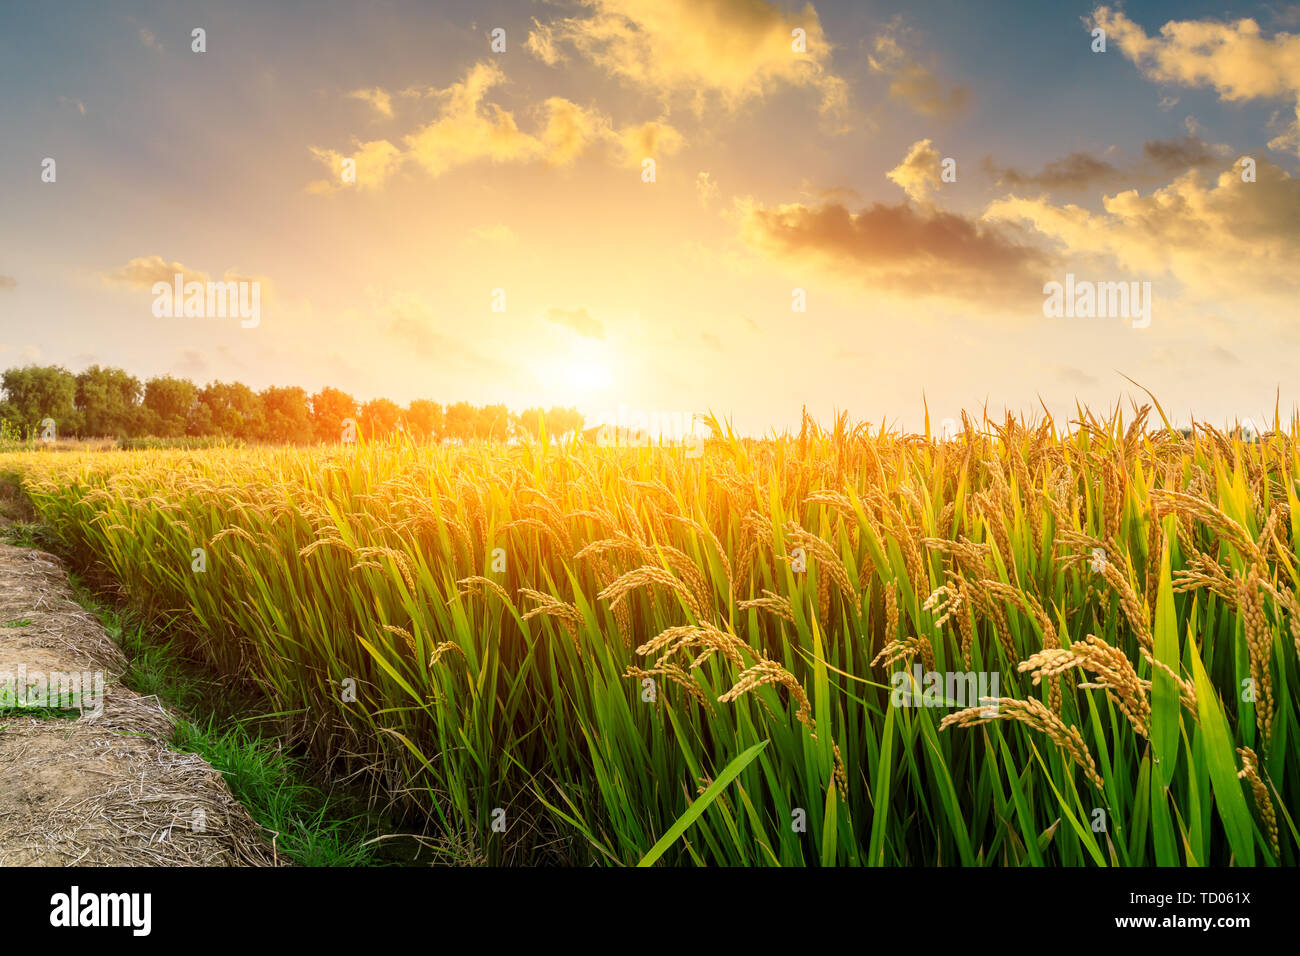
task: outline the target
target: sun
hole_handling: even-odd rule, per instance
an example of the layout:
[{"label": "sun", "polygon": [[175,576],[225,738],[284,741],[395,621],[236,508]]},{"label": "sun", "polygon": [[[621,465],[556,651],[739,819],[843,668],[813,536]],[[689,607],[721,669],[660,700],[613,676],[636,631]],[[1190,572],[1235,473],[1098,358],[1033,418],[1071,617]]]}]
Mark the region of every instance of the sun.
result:
[{"label": "sun", "polygon": [[573,343],[570,347],[543,366],[542,376],[550,387],[572,394],[584,394],[609,390],[613,385],[615,380],[613,355],[606,342],[585,339]]}]

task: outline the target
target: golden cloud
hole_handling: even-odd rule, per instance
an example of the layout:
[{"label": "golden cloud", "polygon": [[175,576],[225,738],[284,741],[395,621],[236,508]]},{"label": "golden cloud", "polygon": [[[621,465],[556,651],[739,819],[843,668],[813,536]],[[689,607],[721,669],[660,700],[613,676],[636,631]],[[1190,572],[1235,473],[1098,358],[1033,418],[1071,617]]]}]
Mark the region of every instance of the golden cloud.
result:
[{"label": "golden cloud", "polygon": [[614,133],[614,139],[621,154],[623,166],[638,166],[644,158],[656,158],[673,154],[679,150],[685,141],[680,133],[671,126],[661,121],[651,121],[638,126],[625,128]]},{"label": "golden cloud", "polygon": [[[668,101],[681,97],[690,97],[698,114],[704,111],[711,97],[731,110],[783,87],[807,87],[820,93],[822,112],[836,111],[846,105],[847,85],[830,69],[831,49],[812,4],[789,16],[767,0],[582,0],[587,12],[544,25],[537,22],[525,46],[543,62],[553,65],[563,60],[562,48],[568,47],[603,70]],[[796,52],[796,30],[802,31],[803,52]]]},{"label": "golden cloud", "polygon": [[1294,267],[1300,259],[1300,181],[1276,166],[1258,160],[1255,182],[1243,182],[1239,168],[1226,170],[1210,181],[1200,170],[1191,170],[1145,196],[1135,189],[1102,198],[1103,211],[1098,214],[1072,204],[1058,205],[1045,198],[1029,199],[1010,197],[991,203],[984,216],[991,221],[1027,223],[1045,237],[1060,243],[1066,256],[1107,255],[1131,272],[1169,275],[1195,293],[1244,301],[1258,296],[1293,295],[1300,290],[1300,271]]},{"label": "golden cloud", "polygon": [[899,27],[892,28],[876,38],[874,55],[868,57],[871,69],[888,77],[890,97],[923,115],[936,118],[944,118],[960,115],[970,103],[970,89],[964,84],[947,86],[935,72],[906,50],[897,35]]},{"label": "golden cloud", "polygon": [[510,227],[504,224],[496,224],[489,226],[480,226],[473,229],[470,241],[499,246],[514,246],[518,240],[516,235]]},{"label": "golden cloud", "polygon": [[1212,87],[1223,101],[1238,102],[1260,98],[1284,98],[1296,102],[1296,121],[1286,132],[1268,143],[1271,148],[1300,150],[1300,35],[1280,32],[1269,38],[1263,36],[1258,22],[1247,17],[1230,23],[1210,20],[1166,22],[1153,37],[1121,11],[1101,6],[1095,8],[1088,22],[1092,28],[1099,27],[1148,78],[1160,83],[1190,87]]},{"label": "golden cloud", "polygon": [[700,171],[696,178],[696,188],[701,205],[707,207],[711,201],[719,195],[719,186],[712,178],[710,173],[706,171]]},{"label": "golden cloud", "polygon": [[365,142],[357,142],[351,154],[346,155],[334,150],[310,147],[311,153],[331,171],[332,179],[314,181],[308,185],[307,190],[313,193],[327,193],[353,185],[344,178],[345,161],[352,160],[355,186],[361,189],[381,189],[399,169],[403,160],[402,151],[386,139]]},{"label": "golden cloud", "polygon": [[886,174],[888,178],[902,188],[911,199],[920,202],[928,202],[931,194],[941,185],[940,157],[931,140],[925,139],[913,144],[904,160],[896,167]]},{"label": "golden cloud", "polygon": [[958,214],[903,203],[895,205],[877,203],[854,213],[838,201],[812,206],[797,203],[768,208],[746,199],[737,203],[741,239],[751,247],[785,263],[812,265],[875,289],[912,296],[1008,304],[1041,296],[1041,285],[1052,258],[1042,250],[1022,241],[1017,229],[974,220]]},{"label": "golden cloud", "polygon": [[568,328],[583,337],[595,339],[605,339],[604,325],[584,308],[574,309],[564,309],[556,307],[549,308],[544,316],[548,321]]},{"label": "golden cloud", "polygon": [[[183,283],[197,282],[205,284],[213,280],[211,275],[205,271],[186,266],[179,262],[169,262],[157,255],[132,258],[126,265],[102,274],[105,279],[137,289],[152,289],[155,284],[160,282],[172,287],[176,275],[181,274]],[[264,302],[270,301],[273,291],[271,280],[267,277],[245,274],[231,267],[223,273],[221,282],[258,282],[260,301]]]},{"label": "golden cloud", "polygon": [[332,192],[347,185],[340,175],[341,163],[349,157],[355,160],[356,186],[380,189],[408,160],[435,177],[459,167],[482,161],[497,163],[543,163],[556,166],[569,165],[595,143],[609,144],[621,164],[636,165],[644,157],[671,154],[685,142],[679,132],[662,120],[616,129],[604,114],[561,97],[550,97],[535,107],[532,133],[520,127],[514,113],[486,100],[489,92],[506,79],[498,65],[483,60],[470,68],[462,80],[443,90],[433,90],[421,95],[435,97],[440,103],[439,117],[403,137],[401,148],[386,140],[359,143],[350,157],[331,149],[310,148],[314,156],[332,170],[333,179],[310,183],[307,190],[318,193]]},{"label": "golden cloud", "polygon": [[391,94],[381,88],[371,88],[354,90],[346,94],[347,97],[361,100],[367,103],[380,115],[387,118],[393,117]]},{"label": "golden cloud", "polygon": [[172,284],[176,274],[184,275],[184,281],[205,282],[211,281],[208,273],[187,267],[178,262],[168,262],[160,256],[134,257],[126,265],[105,274],[109,280],[125,284],[134,288],[151,289],[156,282]]}]

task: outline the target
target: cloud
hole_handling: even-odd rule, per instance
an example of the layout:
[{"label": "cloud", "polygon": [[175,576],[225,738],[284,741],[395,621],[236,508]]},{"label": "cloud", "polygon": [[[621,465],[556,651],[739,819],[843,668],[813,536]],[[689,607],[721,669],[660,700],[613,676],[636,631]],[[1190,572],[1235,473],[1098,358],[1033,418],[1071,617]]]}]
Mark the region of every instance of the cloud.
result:
[{"label": "cloud", "polygon": [[1143,144],[1143,157],[1159,168],[1169,172],[1181,172],[1193,168],[1203,167],[1221,164],[1230,154],[1229,148],[1222,144],[1210,144],[1193,135],[1183,137],[1148,141]]},{"label": "cloud", "polygon": [[1077,387],[1093,385],[1100,381],[1097,377],[1074,366],[1057,364],[1056,369],[1056,378],[1063,382]]},{"label": "cloud", "polygon": [[[787,14],[767,0],[582,0],[582,13],[544,25],[536,22],[525,47],[549,66],[562,62],[568,48],[609,74],[660,98],[666,105],[675,99],[688,98],[699,115],[714,101],[731,110],[785,87],[809,88],[820,94],[823,114],[844,108],[847,97],[847,84],[830,70],[831,50],[814,7],[807,3],[801,12]],[[805,53],[794,51],[794,30],[804,30]]]},{"label": "cloud", "polygon": [[1012,188],[1036,186],[1049,190],[1076,191],[1113,182],[1122,176],[1121,170],[1109,162],[1098,158],[1087,152],[1074,152],[1063,158],[1048,162],[1039,173],[1028,173],[1013,167],[996,166],[990,159],[985,159],[985,169],[1002,185]]},{"label": "cloud", "polygon": [[711,201],[719,195],[719,188],[717,183],[713,181],[709,172],[702,171],[697,174],[696,181],[696,187],[701,205],[707,207]]},{"label": "cloud", "polygon": [[[435,178],[459,167],[485,161],[497,164],[541,163],[553,166],[568,166],[594,144],[606,144],[620,165],[635,166],[646,156],[668,155],[679,150],[685,141],[679,132],[662,120],[617,129],[606,115],[561,97],[549,97],[531,110],[533,132],[522,129],[514,113],[486,100],[490,90],[505,82],[505,75],[497,64],[483,60],[470,68],[462,80],[445,89],[419,93],[439,100],[439,117],[404,136],[401,148],[386,139],[357,144],[352,156],[356,161],[356,186],[379,189],[406,163],[413,163]],[[312,154],[330,169],[334,178],[310,183],[307,191],[318,193],[334,192],[347,186],[338,174],[345,155],[332,149],[310,147]]]},{"label": "cloud", "polygon": [[13,277],[6,275],[0,274],[0,291],[14,291],[17,287],[17,280]]},{"label": "cloud", "polygon": [[[354,141],[354,150],[349,154],[344,154],[331,149],[309,147],[311,153],[332,172],[332,179],[318,180],[308,184],[306,191],[317,194],[329,193],[353,186],[364,189],[381,189],[400,168],[403,161],[402,151],[386,139],[365,142]],[[344,179],[344,160],[352,159],[355,184]]]},{"label": "cloud", "polygon": [[878,203],[854,212],[836,201],[812,206],[797,203],[768,208],[747,199],[737,202],[742,240],[751,247],[792,265],[813,265],[859,282],[872,289],[917,297],[934,297],[1007,303],[1041,295],[1041,284],[1052,259],[1043,251],[1021,241],[1017,230],[906,202],[895,205]]},{"label": "cloud", "polygon": [[896,167],[887,173],[887,178],[899,185],[911,199],[920,202],[927,202],[930,196],[941,184],[940,157],[931,140],[925,139],[913,144],[904,160]]},{"label": "cloud", "polygon": [[391,297],[385,306],[389,314],[388,332],[401,343],[410,347],[418,354],[425,357],[436,355],[444,347],[454,343],[454,338],[436,330],[432,312],[428,305],[408,294],[400,293]]},{"label": "cloud", "polygon": [[208,375],[210,366],[206,355],[198,349],[186,348],[179,352],[175,361],[172,366],[178,374],[193,379],[198,379]]},{"label": "cloud", "polygon": [[1046,198],[1028,199],[1013,196],[990,203],[984,216],[992,221],[1026,223],[1047,238],[1060,244],[1067,256],[1109,256],[1129,272],[1172,277],[1194,293],[1242,302],[1256,297],[1291,296],[1300,291],[1300,272],[1294,265],[1300,258],[1300,181],[1278,167],[1259,160],[1256,183],[1243,183],[1238,169],[1225,170],[1211,181],[1200,170],[1191,170],[1145,196],[1135,188],[1102,199],[1103,212],[1093,212],[1072,204],[1058,205]]},{"label": "cloud", "polygon": [[[438,119],[406,137],[407,154],[433,176],[438,176],[452,168],[482,159],[497,163],[535,160],[543,152],[541,144],[536,138],[520,130],[513,114],[495,105],[483,103],[486,93],[494,86],[504,81],[504,75],[497,65],[481,61],[470,68],[464,80],[437,94],[442,102],[442,114]],[[579,112],[561,109],[558,121],[572,137],[583,127]],[[562,141],[561,146],[567,156],[571,153],[572,143],[566,150]]]},{"label": "cloud", "polygon": [[1149,80],[1170,85],[1213,88],[1222,101],[1239,102],[1255,99],[1284,99],[1295,102],[1296,120],[1269,144],[1270,148],[1300,150],[1300,35],[1281,32],[1265,38],[1257,21],[1247,18],[1229,22],[1210,20],[1169,21],[1160,28],[1159,35],[1154,37],[1120,11],[1099,5],[1088,20],[1088,26],[1105,30],[1108,38]]},{"label": "cloud", "polygon": [[902,29],[895,25],[877,37],[873,54],[867,58],[872,70],[889,78],[889,96],[920,114],[935,118],[955,117],[965,111],[971,100],[970,88],[963,84],[948,86],[929,68],[907,51],[898,36]]},{"label": "cloud", "polygon": [[516,235],[510,227],[503,224],[497,224],[489,226],[480,226],[473,229],[471,233],[471,241],[483,243],[502,247],[515,245],[518,241]]},{"label": "cloud", "polygon": [[[566,99],[559,97],[552,97],[544,101],[541,109],[545,117],[545,124],[538,138],[527,142],[527,146],[521,155],[522,160],[536,158],[550,165],[561,166],[571,164],[592,142],[608,134],[608,121],[596,111],[585,109]],[[527,156],[529,149],[536,156]]]},{"label": "cloud", "polygon": [[555,66],[568,60],[558,48],[554,29],[548,24],[543,24],[533,17],[533,29],[524,45],[526,49],[548,66]]},{"label": "cloud", "polygon": [[1231,365],[1240,365],[1240,358],[1234,353],[1220,345],[1215,345],[1209,349],[1208,355],[1212,359],[1220,364]]},{"label": "cloud", "polygon": [[15,346],[4,343],[0,343],[0,356],[6,355],[16,352],[27,362],[34,362],[38,360],[42,354],[40,349],[36,346],[30,344],[20,347]]},{"label": "cloud", "polygon": [[1210,144],[1195,136],[1146,141],[1142,148],[1142,159],[1137,162],[1119,165],[1087,152],[1079,151],[1049,162],[1038,173],[1027,172],[1014,167],[997,165],[990,157],[983,161],[984,170],[1001,185],[1013,189],[1036,187],[1049,191],[1080,191],[1093,188],[1165,181],[1170,173],[1181,173],[1194,168],[1223,167],[1231,155],[1231,149],[1224,144]]},{"label": "cloud", "polygon": [[397,344],[422,358],[445,360],[496,372],[504,368],[501,362],[483,355],[470,346],[463,336],[445,333],[439,329],[436,317],[428,304],[412,294],[400,292],[384,297],[372,293],[372,307],[387,317],[386,332]]},{"label": "cloud", "polygon": [[548,321],[568,328],[583,337],[595,339],[605,339],[604,327],[600,321],[590,315],[586,308],[572,309],[564,309],[556,307],[549,308],[544,316]]},{"label": "cloud", "polygon": [[152,31],[145,27],[141,27],[138,33],[140,41],[146,48],[154,49],[159,52],[163,51],[163,46]]},{"label": "cloud", "polygon": [[387,118],[393,118],[391,95],[386,91],[378,87],[373,88],[358,89],[345,94],[349,98],[358,99],[367,103],[380,115]]},{"label": "cloud", "polygon": [[[104,278],[112,282],[124,284],[134,289],[147,289],[151,291],[154,284],[160,281],[172,286],[177,273],[183,276],[183,283],[195,282],[206,283],[213,280],[211,275],[204,271],[186,266],[179,262],[168,262],[159,255],[133,258],[125,265],[103,274]],[[268,277],[245,274],[232,267],[223,273],[220,281],[257,283],[259,287],[259,301],[264,305],[271,301],[274,294],[272,282]]]},{"label": "cloud", "polygon": [[160,256],[134,257],[126,265],[105,274],[109,280],[125,284],[133,288],[150,289],[157,282],[173,283],[176,274],[184,275],[184,282],[209,282],[211,277],[205,272],[189,268],[178,262],[168,262]]},{"label": "cloud", "polygon": [[684,143],[684,138],[675,128],[661,121],[650,121],[637,126],[623,128],[614,134],[622,155],[623,165],[634,166],[639,165],[644,158],[655,158],[675,154]]}]

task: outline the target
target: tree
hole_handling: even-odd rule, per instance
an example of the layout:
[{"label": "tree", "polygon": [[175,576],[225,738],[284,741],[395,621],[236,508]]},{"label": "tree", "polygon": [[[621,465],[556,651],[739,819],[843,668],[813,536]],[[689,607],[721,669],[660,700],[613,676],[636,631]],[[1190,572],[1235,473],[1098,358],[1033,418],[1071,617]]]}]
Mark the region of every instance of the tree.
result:
[{"label": "tree", "polygon": [[120,369],[93,365],[76,376],[76,407],[81,416],[80,433],[86,436],[130,436],[141,428],[140,407],[142,388],[139,380]]},{"label": "tree", "polygon": [[530,408],[521,413],[518,419],[520,429],[536,440],[539,436],[539,425],[543,425],[549,438],[557,438],[571,432],[581,431],[584,419],[582,415],[572,408],[566,409],[553,406],[548,412],[538,408]]},{"label": "tree", "polygon": [[313,423],[307,394],[304,389],[297,387],[273,387],[263,390],[260,394],[264,415],[264,426],[262,436],[264,440],[278,443],[303,444],[312,442],[314,438]]},{"label": "tree", "polygon": [[64,368],[57,366],[42,367],[31,365],[23,368],[7,369],[0,378],[0,385],[7,399],[0,408],[0,415],[22,433],[37,429],[41,421],[49,417],[55,421],[57,432],[65,434],[77,434],[80,423],[75,404],[77,389],[75,377]]},{"label": "tree", "polygon": [[143,403],[144,414],[142,432],[163,437],[178,437],[184,435],[198,395],[198,387],[188,380],[167,376],[150,378],[145,384]]},{"label": "tree", "polygon": [[199,391],[195,417],[191,422],[190,434],[215,435],[252,441],[260,436],[265,426],[260,397],[247,386],[239,382],[227,383],[214,382]]},{"label": "tree", "polygon": [[367,439],[381,439],[389,436],[394,432],[401,418],[402,410],[397,404],[386,398],[378,398],[365,403],[359,414],[359,424],[361,432]]},{"label": "tree", "polygon": [[311,412],[314,434],[318,442],[337,443],[341,441],[342,435],[343,421],[347,419],[355,419],[357,415],[357,403],[353,397],[340,390],[326,386],[311,397]]},{"label": "tree", "polygon": [[445,418],[442,407],[436,402],[428,400],[413,400],[409,404],[404,416],[408,432],[418,439],[432,441],[440,439],[443,435]]},{"label": "tree", "polygon": [[563,435],[582,432],[585,420],[584,416],[574,408],[565,408],[553,407],[547,416],[548,430],[553,428],[555,435]]},{"label": "tree", "polygon": [[498,404],[486,406],[479,410],[476,419],[474,433],[476,437],[486,440],[503,441],[512,436],[514,429],[513,417],[506,406]]},{"label": "tree", "polygon": [[478,407],[462,401],[446,407],[427,399],[412,400],[405,410],[387,398],[374,398],[362,406],[348,393],[327,386],[309,397],[303,388],[271,386],[258,393],[243,384],[215,382],[200,388],[187,379],[158,375],[143,383],[120,368],[93,366],[75,375],[58,366],[13,368],[0,373],[0,419],[25,434],[36,430],[43,419],[53,418],[59,434],[95,437],[148,434],[161,437],[212,436],[290,444],[342,441],[346,419],[356,422],[360,436],[383,439],[399,429],[419,440],[511,441],[525,434],[537,437],[543,422],[547,434],[558,437],[582,429],[583,418],[574,408],[529,409],[517,417],[502,403]]},{"label": "tree", "polygon": [[445,418],[445,433],[447,437],[462,441],[467,441],[474,436],[477,419],[477,410],[467,402],[461,401],[447,407]]}]

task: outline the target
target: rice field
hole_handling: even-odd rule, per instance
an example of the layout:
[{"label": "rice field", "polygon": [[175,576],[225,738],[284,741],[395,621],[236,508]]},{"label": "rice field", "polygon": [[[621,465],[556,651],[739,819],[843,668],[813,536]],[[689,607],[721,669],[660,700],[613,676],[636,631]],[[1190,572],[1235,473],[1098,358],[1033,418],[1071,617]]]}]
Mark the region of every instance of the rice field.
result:
[{"label": "rice field", "polygon": [[1298,736],[1300,457],[1295,420],[1249,441],[1202,425],[1186,436],[1146,408],[1070,422],[967,420],[949,440],[839,422],[761,441],[736,438],[720,423],[699,458],[675,448],[597,448],[588,443],[429,445],[401,441],[303,449],[233,448],[79,452],[18,451],[0,455],[0,473],[14,475],[63,549],[114,576],[131,602],[154,615],[212,667],[258,685],[285,734],[333,773],[364,779],[377,800],[401,807],[445,863],[606,865],[1293,865],[1300,861]]}]

